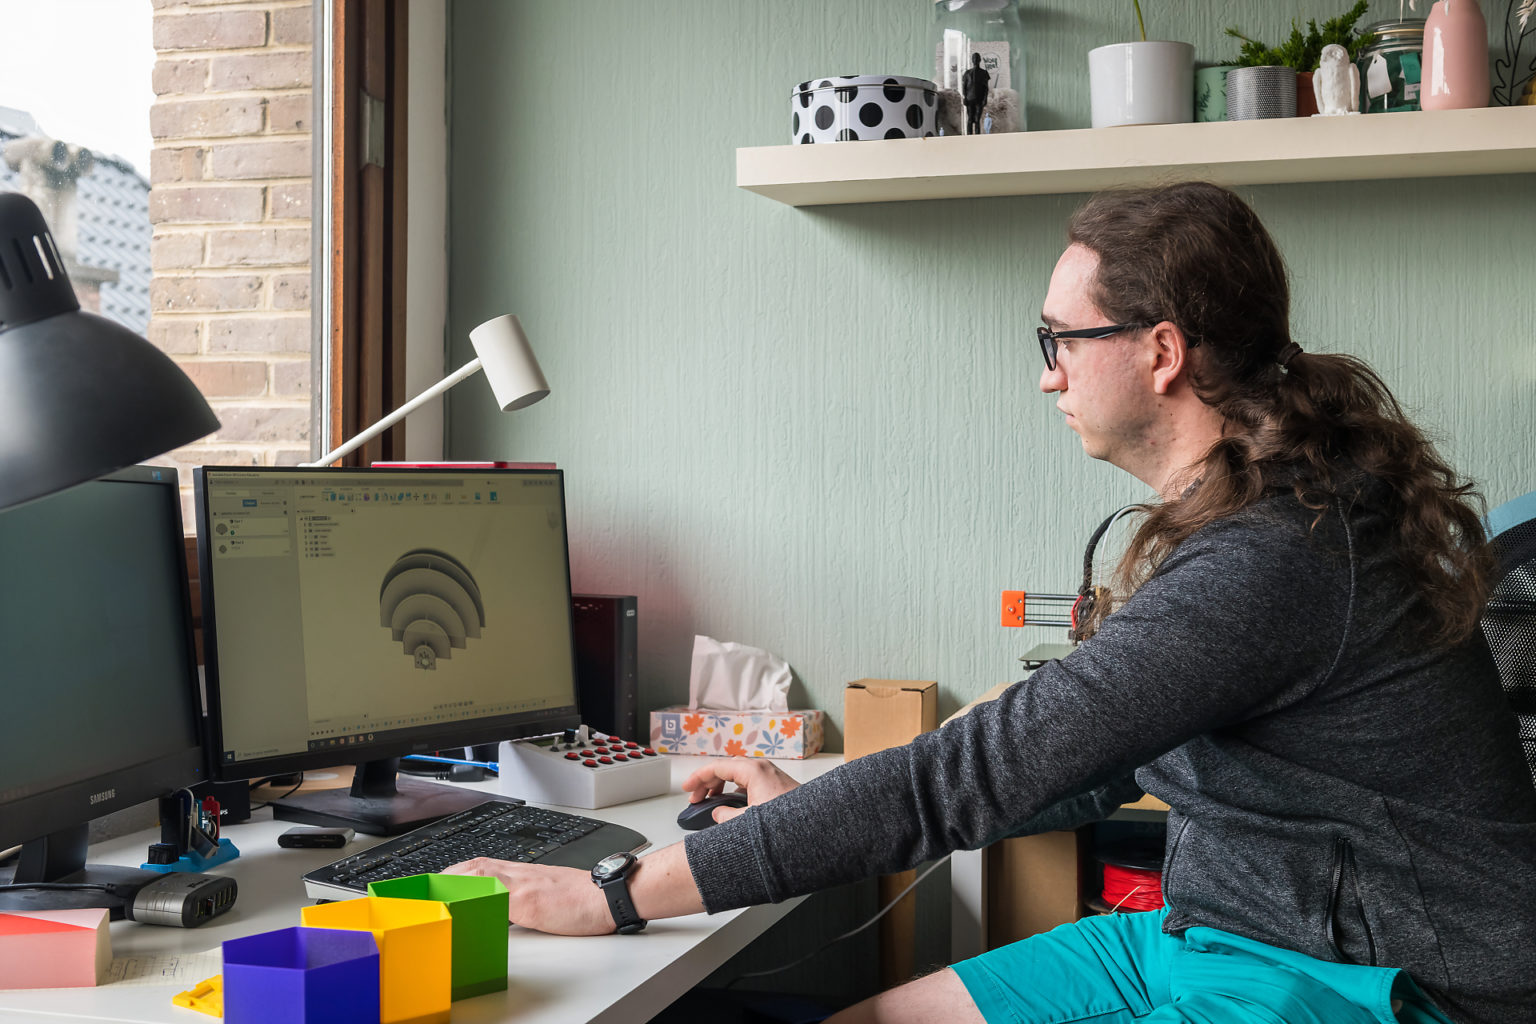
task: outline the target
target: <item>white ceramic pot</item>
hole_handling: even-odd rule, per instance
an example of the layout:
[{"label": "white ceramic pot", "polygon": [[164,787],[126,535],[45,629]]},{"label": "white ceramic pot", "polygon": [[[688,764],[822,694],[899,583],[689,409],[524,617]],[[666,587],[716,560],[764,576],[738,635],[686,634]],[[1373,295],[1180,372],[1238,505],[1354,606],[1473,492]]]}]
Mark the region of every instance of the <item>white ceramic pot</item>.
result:
[{"label": "white ceramic pot", "polygon": [[1167,41],[1147,41],[1106,45],[1090,50],[1089,59],[1092,123],[1094,128],[1128,125],[1192,122],[1193,118],[1194,46],[1188,43]]}]

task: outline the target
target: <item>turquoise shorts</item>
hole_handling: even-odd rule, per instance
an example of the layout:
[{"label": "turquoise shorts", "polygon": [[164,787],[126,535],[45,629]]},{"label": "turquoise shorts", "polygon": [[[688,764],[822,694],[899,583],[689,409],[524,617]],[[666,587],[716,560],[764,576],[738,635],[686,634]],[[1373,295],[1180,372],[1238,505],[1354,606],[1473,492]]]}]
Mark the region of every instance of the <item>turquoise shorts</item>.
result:
[{"label": "turquoise shorts", "polygon": [[1161,931],[1165,910],[1087,918],[956,964],[953,968],[988,1024],[1118,1024],[1122,1022],[1226,1024],[1451,1024],[1404,971],[1396,969],[1329,963],[1212,928],[1195,927],[1176,937]]}]

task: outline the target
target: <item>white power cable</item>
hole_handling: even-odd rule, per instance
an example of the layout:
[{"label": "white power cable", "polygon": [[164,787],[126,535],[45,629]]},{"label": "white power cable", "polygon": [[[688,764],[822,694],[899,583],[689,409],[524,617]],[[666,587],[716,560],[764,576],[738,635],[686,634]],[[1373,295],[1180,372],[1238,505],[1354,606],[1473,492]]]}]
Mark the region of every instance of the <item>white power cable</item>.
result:
[{"label": "white power cable", "polygon": [[781,973],[809,960],[833,945],[856,935],[873,925],[892,909],[935,870],[949,860],[951,855],[947,854],[922,872],[916,879],[893,898],[871,918],[855,928],[831,939],[804,956],[775,968],[741,974],[727,983],[726,988],[746,979],[761,977]]}]

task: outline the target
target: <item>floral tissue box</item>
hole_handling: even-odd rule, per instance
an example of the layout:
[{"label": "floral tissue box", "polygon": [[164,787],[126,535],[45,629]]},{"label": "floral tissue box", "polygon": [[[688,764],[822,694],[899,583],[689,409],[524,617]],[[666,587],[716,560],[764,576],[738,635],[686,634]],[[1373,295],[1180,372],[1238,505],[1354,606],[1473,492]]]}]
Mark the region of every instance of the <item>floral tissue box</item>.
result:
[{"label": "floral tissue box", "polygon": [[808,757],[821,750],[824,734],[823,711],[817,710],[779,712],[703,709],[693,710],[682,705],[651,712],[650,743],[659,753],[782,758],[796,759]]}]

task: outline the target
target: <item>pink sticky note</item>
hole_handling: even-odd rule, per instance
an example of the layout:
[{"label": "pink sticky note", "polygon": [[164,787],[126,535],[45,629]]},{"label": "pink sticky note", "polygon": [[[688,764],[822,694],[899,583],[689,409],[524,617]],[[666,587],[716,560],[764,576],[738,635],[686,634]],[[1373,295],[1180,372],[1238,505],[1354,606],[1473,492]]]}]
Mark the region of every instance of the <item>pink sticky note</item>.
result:
[{"label": "pink sticky note", "polygon": [[112,959],[108,926],[110,914],[103,908],[12,912],[0,914],[0,989],[19,989],[96,986],[104,980]]}]

